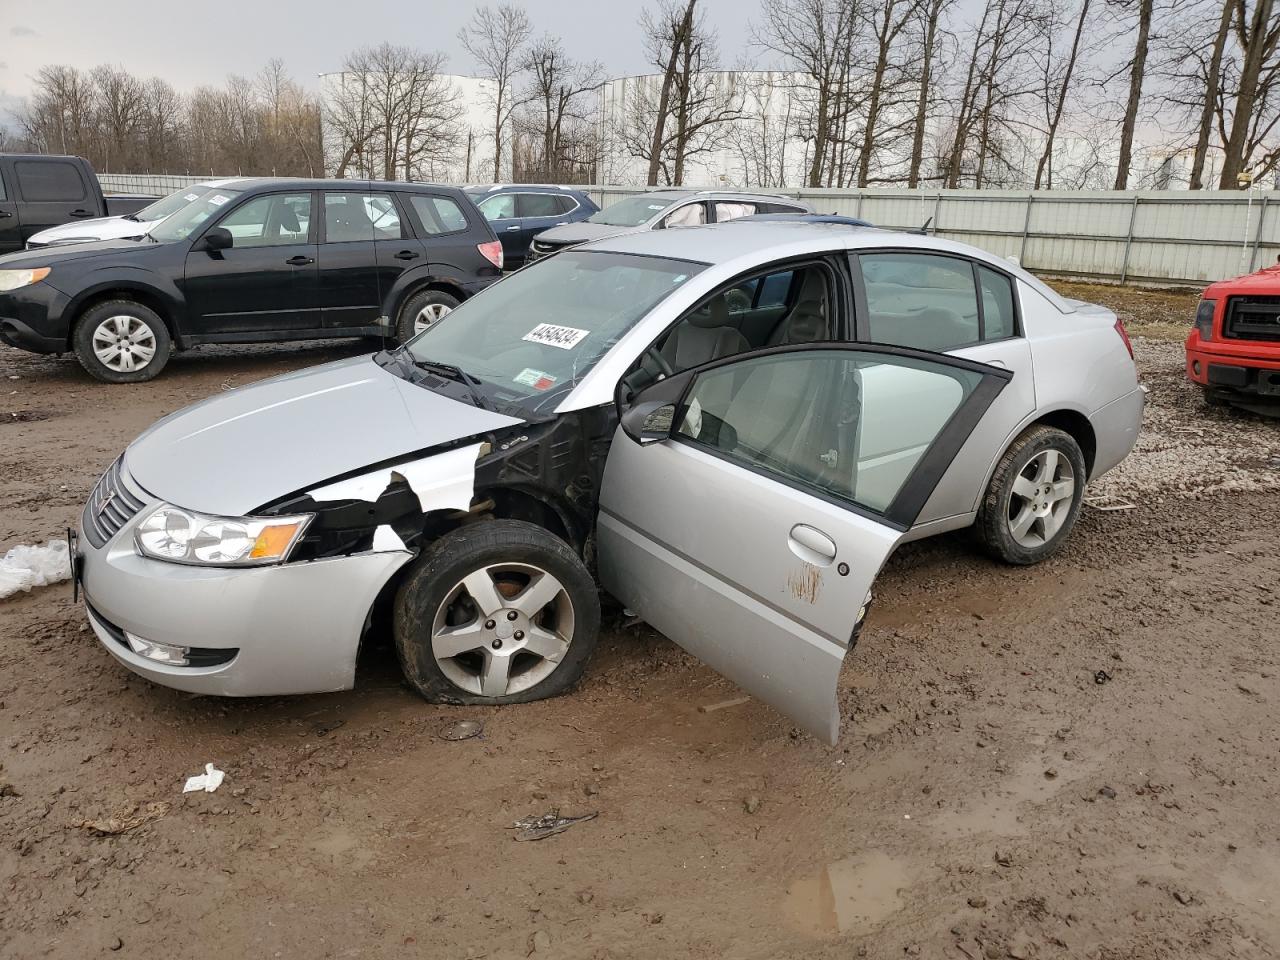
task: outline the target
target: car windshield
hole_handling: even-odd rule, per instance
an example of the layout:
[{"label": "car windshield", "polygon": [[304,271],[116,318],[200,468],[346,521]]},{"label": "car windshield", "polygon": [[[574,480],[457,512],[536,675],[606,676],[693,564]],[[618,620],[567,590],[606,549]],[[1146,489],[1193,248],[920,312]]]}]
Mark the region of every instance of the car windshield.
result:
[{"label": "car windshield", "polygon": [[588,218],[588,222],[619,226],[637,226],[646,222],[675,202],[670,199],[645,195],[639,195],[623,199],[599,211]]},{"label": "car windshield", "polygon": [[688,261],[602,252],[567,251],[512,274],[458,307],[409,342],[404,353],[413,362],[445,364],[466,372],[489,399],[536,410],[574,386],[626,332],[656,305],[705,267]]},{"label": "car windshield", "polygon": [[151,237],[160,242],[171,242],[185,239],[197,230],[211,217],[219,213],[227,203],[240,195],[241,191],[218,188],[202,191],[194,201],[188,201],[187,204],[158,223],[149,232]]},{"label": "car windshield", "polygon": [[189,187],[169,195],[135,212],[132,217],[139,222],[153,222],[162,220],[182,209],[189,204],[199,199],[208,188],[203,186]]}]

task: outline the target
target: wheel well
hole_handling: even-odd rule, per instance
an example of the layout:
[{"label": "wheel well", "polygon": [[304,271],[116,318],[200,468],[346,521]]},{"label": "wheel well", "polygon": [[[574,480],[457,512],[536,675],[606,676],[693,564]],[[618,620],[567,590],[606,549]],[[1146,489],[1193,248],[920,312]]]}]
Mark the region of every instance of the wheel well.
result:
[{"label": "wheel well", "polygon": [[418,282],[406,289],[396,304],[394,317],[398,317],[407,302],[414,296],[426,290],[436,290],[452,296],[461,301],[466,299],[466,293],[458,286],[447,281],[435,279],[431,279],[424,282]]},{"label": "wheel well", "polygon": [[131,288],[117,288],[99,291],[89,296],[77,306],[73,322],[69,327],[67,337],[67,346],[69,350],[73,348],[75,331],[83,315],[93,307],[101,303],[116,300],[130,300],[147,307],[157,314],[165,326],[176,347],[177,339],[172,319],[166,306],[161,299],[147,292]]},{"label": "wheel well", "polygon": [[1063,409],[1043,414],[1034,424],[1042,424],[1057,428],[1071,435],[1080,447],[1085,460],[1087,474],[1092,476],[1096,453],[1096,435],[1091,423],[1086,416],[1076,411]]}]

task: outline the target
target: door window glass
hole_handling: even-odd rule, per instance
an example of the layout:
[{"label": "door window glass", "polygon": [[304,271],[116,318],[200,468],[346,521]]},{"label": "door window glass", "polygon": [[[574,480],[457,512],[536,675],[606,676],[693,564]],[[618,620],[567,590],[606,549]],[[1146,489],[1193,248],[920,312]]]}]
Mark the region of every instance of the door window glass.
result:
[{"label": "door window glass", "polygon": [[756,205],[749,203],[730,201],[717,201],[715,205],[716,209],[716,221],[722,222],[753,215],[757,212]]},{"label": "door window glass", "polygon": [[785,305],[790,288],[793,275],[792,271],[783,271],[764,277],[759,302],[759,307],[775,307]]},{"label": "door window glass", "polygon": [[829,348],[749,358],[697,375],[680,410],[676,434],[771,476],[884,513],[947,422],[982,380],[981,374],[928,361]]},{"label": "door window glass", "polygon": [[430,235],[462,231],[467,229],[468,222],[461,208],[451,199],[439,196],[419,194],[412,194],[411,199],[412,205],[420,220],[425,234]]},{"label": "door window glass", "polygon": [[553,217],[560,215],[560,206],[558,202],[558,197],[554,194],[530,194],[518,194],[517,209],[519,217]]},{"label": "door window glass", "polygon": [[[490,221],[504,219],[510,219],[515,217],[515,194],[498,194],[485,199],[478,205],[485,218]],[[419,198],[415,197],[415,206]]]},{"label": "door window glass", "polygon": [[691,203],[678,208],[664,218],[662,223],[665,228],[706,224],[706,209],[702,203]]},{"label": "door window glass", "polygon": [[558,213],[563,214],[573,211],[578,205],[575,199],[567,195],[555,195]]},{"label": "door window glass", "polygon": [[1011,337],[1016,334],[1016,326],[1012,284],[1009,277],[980,264],[978,268],[980,286],[982,295],[983,340],[995,340]]},{"label": "door window glass", "polygon": [[978,342],[980,338],[978,303],[971,264],[968,260],[940,255],[893,252],[861,255],[860,259],[867,300],[869,339],[874,342],[900,345],[941,352]]},{"label": "door window glass", "polygon": [[0,173],[0,201],[4,201],[7,200],[7,196],[5,188],[4,180],[2,171]]},{"label": "door window glass", "polygon": [[307,193],[267,195],[253,198],[227,215],[218,225],[228,230],[233,235],[235,248],[241,248],[298,244],[307,242],[310,216],[311,195]]},{"label": "door window glass", "polygon": [[386,194],[340,193],[327,192],[323,195],[326,233],[326,242],[339,242],[401,239],[403,235],[398,211],[392,197]]},{"label": "door window glass", "polygon": [[15,168],[21,195],[24,200],[31,202],[75,202],[86,198],[85,186],[79,168],[74,164],[63,161],[16,161]]}]

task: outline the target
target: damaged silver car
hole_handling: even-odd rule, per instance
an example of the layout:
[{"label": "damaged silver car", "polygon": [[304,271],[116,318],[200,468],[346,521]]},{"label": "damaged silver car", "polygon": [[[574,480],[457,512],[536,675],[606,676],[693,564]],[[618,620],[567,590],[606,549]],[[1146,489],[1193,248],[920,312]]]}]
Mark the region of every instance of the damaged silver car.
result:
[{"label": "damaged silver car", "polygon": [[507,704],[563,693],[581,677],[600,629],[599,584],[642,619],[827,742],[838,736],[837,679],[877,573],[899,542],[972,525],[989,551],[1007,563],[1034,563],[1058,549],[1076,521],[1086,481],[1113,467],[1133,448],[1144,402],[1122,327],[1108,311],[1063,299],[1018,267],[962,244],[835,223],[743,222],[609,239],[566,252],[505,278],[400,348],[294,373],[226,393],[162,419],[130,445],[99,481],[81,517],[79,574],[93,631],[116,660],[156,682],[196,693],[245,696],[349,689],[362,641],[388,623],[407,681],[432,702]]}]

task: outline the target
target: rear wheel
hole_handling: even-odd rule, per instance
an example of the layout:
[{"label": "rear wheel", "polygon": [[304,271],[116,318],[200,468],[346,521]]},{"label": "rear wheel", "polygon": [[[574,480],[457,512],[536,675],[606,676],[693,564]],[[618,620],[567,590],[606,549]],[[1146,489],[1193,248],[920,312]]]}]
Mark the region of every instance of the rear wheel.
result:
[{"label": "rear wheel", "polygon": [[526,702],[566,693],[580,678],[597,639],[600,617],[598,594],[593,579],[578,555],[563,541],[539,526],[521,521],[497,520],[470,525],[439,538],[420,558],[398,591],[395,608],[395,643],[406,679],[424,698],[435,703],[498,704]]},{"label": "rear wheel", "polygon": [[460,302],[457,298],[443,291],[437,290],[424,290],[410,297],[401,308],[396,327],[396,334],[399,341],[404,343],[451,312]]},{"label": "rear wheel", "polygon": [[97,379],[112,383],[142,382],[154,378],[167,363],[171,352],[171,339],[163,321],[153,310],[135,301],[127,300],[113,300],[93,305],[81,315],[72,338],[76,355],[83,368]]},{"label": "rear wheel", "polygon": [[976,529],[988,552],[1007,563],[1021,565],[1039,562],[1058,551],[1073,527],[1080,511],[1087,475],[1083,454],[1073,437],[1061,430],[1046,426],[1033,426],[1016,439],[997,465],[979,511]]}]

